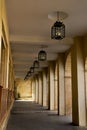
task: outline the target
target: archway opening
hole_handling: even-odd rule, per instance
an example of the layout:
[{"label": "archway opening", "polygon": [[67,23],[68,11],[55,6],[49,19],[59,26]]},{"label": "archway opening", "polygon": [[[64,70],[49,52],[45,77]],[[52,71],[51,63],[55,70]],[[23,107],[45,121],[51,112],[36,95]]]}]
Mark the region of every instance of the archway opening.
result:
[{"label": "archway opening", "polygon": [[30,80],[26,80],[26,81],[22,79],[18,78],[16,79],[15,80],[15,91],[14,89],[15,93],[15,100],[20,100],[27,101],[25,100],[32,101],[32,88],[31,81]]}]

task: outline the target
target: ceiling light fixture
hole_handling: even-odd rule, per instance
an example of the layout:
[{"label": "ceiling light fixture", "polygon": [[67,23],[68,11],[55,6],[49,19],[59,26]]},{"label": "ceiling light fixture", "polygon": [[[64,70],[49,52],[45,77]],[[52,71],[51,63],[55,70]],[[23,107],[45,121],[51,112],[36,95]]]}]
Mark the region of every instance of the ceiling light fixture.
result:
[{"label": "ceiling light fixture", "polygon": [[27,71],[29,72],[27,74],[29,78],[31,75],[31,71]]},{"label": "ceiling light fixture", "polygon": [[28,71],[24,79],[24,80],[28,79],[31,75],[31,71]]},{"label": "ceiling light fixture", "polygon": [[38,54],[38,60],[41,61],[45,61],[47,59],[47,55],[46,51],[45,51],[42,49],[47,47],[47,45],[42,45],[41,48],[42,48]]},{"label": "ceiling light fixture", "polygon": [[39,68],[39,61],[37,60],[35,60],[33,64],[34,69],[35,68]]},{"label": "ceiling light fixture", "polygon": [[57,12],[57,20],[54,24],[51,29],[51,38],[53,39],[60,40],[64,38],[65,36],[65,24],[64,26],[63,21],[62,23],[59,19],[59,12]]},{"label": "ceiling light fixture", "polygon": [[47,55],[45,51],[43,50],[41,50],[38,54],[38,60],[41,61],[45,61],[47,59]]},{"label": "ceiling light fixture", "polygon": [[65,19],[68,15],[67,14],[63,12],[57,11],[58,12],[54,12],[48,15],[49,18],[52,19],[56,16],[57,21],[55,22],[51,28],[51,38],[53,39],[60,40],[64,38],[65,36],[65,26],[62,21],[61,19]]},{"label": "ceiling light fixture", "polygon": [[30,67],[30,72],[33,73],[34,73],[34,67]]}]

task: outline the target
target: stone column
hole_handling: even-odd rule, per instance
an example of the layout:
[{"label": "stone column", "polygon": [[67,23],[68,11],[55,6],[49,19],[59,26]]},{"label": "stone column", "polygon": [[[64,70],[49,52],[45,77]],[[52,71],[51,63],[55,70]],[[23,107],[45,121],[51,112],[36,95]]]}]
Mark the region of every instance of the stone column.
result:
[{"label": "stone column", "polygon": [[39,103],[39,95],[38,91],[39,93],[38,86],[39,88],[38,83],[38,77],[39,76],[35,77],[35,82],[36,94],[35,93],[36,97],[36,103]]},{"label": "stone column", "polygon": [[80,37],[78,37],[74,39],[74,43],[75,42],[73,47],[72,50],[71,56],[72,66],[72,120],[74,124],[82,126],[86,126],[86,107],[85,92],[85,88],[84,73],[84,63],[83,52],[82,48],[83,50],[83,39]]},{"label": "stone column", "polygon": [[58,59],[58,90],[59,94],[57,95],[59,95],[59,99],[58,104],[59,102],[58,106],[58,110],[59,108],[58,113],[60,115],[64,115],[65,113],[65,105],[64,92],[64,54],[59,54]]},{"label": "stone column", "polygon": [[0,86],[1,84],[1,51],[2,45],[1,47],[2,42],[2,38],[1,40],[2,36],[2,5],[1,1],[3,0],[0,0]]},{"label": "stone column", "polygon": [[49,82],[49,66],[47,69],[47,106],[49,110],[50,108],[50,92],[49,85],[50,87]]},{"label": "stone column", "polygon": [[48,70],[49,76],[49,98],[50,99],[49,102],[50,100],[49,104],[50,102],[49,106],[50,104],[49,108],[50,110],[54,110],[54,65],[55,67],[54,61],[50,61],[52,62],[49,62],[49,72]]},{"label": "stone column", "polygon": [[39,76],[39,80],[38,78],[39,82],[39,104],[42,105],[42,95],[43,97],[42,92],[43,94],[42,87],[42,73],[40,71]]},{"label": "stone column", "polygon": [[58,108],[58,64],[56,60],[55,69],[55,73],[54,86],[54,94],[55,96],[54,95],[55,106],[55,110],[59,109]]},{"label": "stone column", "polygon": [[34,98],[36,98],[36,94],[35,91],[36,93],[35,82],[35,78],[33,78],[32,81],[32,101],[33,101],[37,100]]},{"label": "stone column", "polygon": [[47,97],[48,92],[47,79],[47,71],[48,70],[44,69],[43,74],[43,106],[47,106],[47,101],[48,101],[47,99],[48,95]]}]

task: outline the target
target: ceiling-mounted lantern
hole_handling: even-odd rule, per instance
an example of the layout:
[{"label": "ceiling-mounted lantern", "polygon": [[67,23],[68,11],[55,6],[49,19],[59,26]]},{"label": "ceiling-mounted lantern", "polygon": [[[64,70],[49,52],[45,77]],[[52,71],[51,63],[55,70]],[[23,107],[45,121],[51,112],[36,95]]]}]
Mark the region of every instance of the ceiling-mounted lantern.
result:
[{"label": "ceiling-mounted lantern", "polygon": [[48,16],[49,19],[53,20],[57,19],[56,20],[52,27],[51,28],[51,39],[60,40],[64,38],[65,38],[65,26],[63,22],[63,18],[64,19],[68,17],[68,14],[62,11],[53,11],[55,12],[51,12]]},{"label": "ceiling-mounted lantern", "polygon": [[31,71],[27,71],[29,72],[27,74],[29,78],[31,75]]},{"label": "ceiling-mounted lantern", "polygon": [[34,73],[34,67],[30,67],[30,72],[33,73]]},{"label": "ceiling-mounted lantern", "polygon": [[34,69],[35,68],[39,68],[39,61],[37,60],[35,60],[33,64]]},{"label": "ceiling-mounted lantern", "polygon": [[64,26],[63,22],[59,21],[56,21],[52,27],[51,30],[51,38],[53,39],[60,40],[64,38],[65,36],[65,24]]},{"label": "ceiling-mounted lantern", "polygon": [[24,79],[25,80],[29,79],[28,78],[27,74]]},{"label": "ceiling-mounted lantern", "polygon": [[38,60],[41,61],[45,61],[47,59],[47,55],[45,51],[43,50],[41,50],[38,54]]}]

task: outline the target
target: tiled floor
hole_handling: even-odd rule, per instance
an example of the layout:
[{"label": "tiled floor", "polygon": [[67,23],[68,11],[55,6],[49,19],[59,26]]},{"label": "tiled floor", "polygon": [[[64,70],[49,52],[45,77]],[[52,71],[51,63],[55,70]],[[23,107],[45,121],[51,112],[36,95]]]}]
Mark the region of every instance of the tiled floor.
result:
[{"label": "tiled floor", "polygon": [[59,116],[58,117],[57,112],[47,110],[41,106],[32,102],[15,102],[13,108],[11,112],[11,115],[8,123],[7,128],[6,130],[87,130],[87,128],[83,127],[80,127],[72,125],[71,120],[71,118],[67,116]]}]

